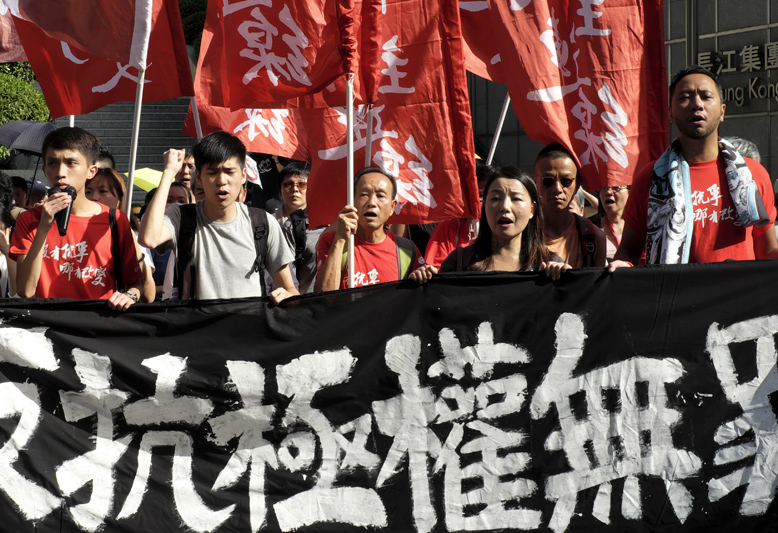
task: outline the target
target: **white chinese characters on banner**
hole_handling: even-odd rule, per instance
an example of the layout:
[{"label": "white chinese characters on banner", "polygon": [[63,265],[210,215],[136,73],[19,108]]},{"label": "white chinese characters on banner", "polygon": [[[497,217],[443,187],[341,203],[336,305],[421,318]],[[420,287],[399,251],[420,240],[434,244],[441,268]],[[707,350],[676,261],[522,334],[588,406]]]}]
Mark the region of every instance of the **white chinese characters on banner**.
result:
[{"label": "white chinese characters on banner", "polygon": [[[721,446],[714,458],[714,465],[736,465],[737,469],[723,477],[711,479],[708,484],[710,502],[716,502],[744,484],[748,484],[740,508],[740,514],[746,516],[764,515],[773,500],[778,484],[778,473],[775,468],[778,457],[778,421],[772,406],[771,397],[778,388],[778,353],[775,342],[778,331],[778,316],[773,315],[744,321],[722,328],[715,322],[708,328],[707,349],[728,400],[742,408],[743,413],[740,417],[720,425],[714,437],[717,445]],[[756,374],[751,380],[741,383],[730,347],[736,343],[749,344],[754,347],[753,358]],[[743,467],[742,460],[752,457],[752,464]]]},{"label": "white chinese characters on banner", "polygon": [[638,475],[660,477],[664,480],[668,498],[679,521],[683,523],[692,511],[692,494],[680,481],[698,474],[703,462],[694,453],[674,447],[671,430],[680,418],[680,413],[669,406],[665,384],[677,382],[685,371],[677,359],[653,359],[637,357],[575,377],[576,366],[583,354],[585,335],[583,322],[579,316],[567,313],[560,315],[555,326],[557,354],[543,380],[533,394],[529,412],[536,419],[546,416],[553,403],[556,407],[561,428],[547,437],[546,449],[550,451],[564,451],[572,471],[550,476],[546,481],[546,498],[556,502],[549,526],[556,533],[566,530],[575,511],[579,491],[598,486],[592,513],[601,523],[610,524],[612,480],[625,479],[620,512],[625,518],[637,520],[643,517]]},{"label": "white chinese characters on banner", "polygon": [[[154,450],[161,447],[174,447],[172,474],[173,497],[176,510],[184,524],[196,531],[212,531],[229,518],[235,507],[235,503],[216,512],[208,508],[195,488],[192,473],[193,445],[191,435],[184,431],[170,431],[150,430],[143,434],[139,447],[136,473],[131,488],[117,519],[130,518],[138,512],[148,487]],[[128,425],[141,427],[149,425],[156,426],[163,424],[175,423],[194,428],[204,422],[213,410],[213,403],[208,399],[174,394],[178,381],[186,370],[187,359],[165,354],[144,360],[142,364],[157,376],[154,396],[136,401],[124,407],[124,416]]]},{"label": "white chinese characters on banner", "polygon": [[[499,340],[500,329],[485,321],[475,328],[439,329],[430,343],[411,333],[389,337],[375,361],[396,383],[388,396],[383,392],[354,412],[329,403],[333,389],[344,388],[377,369],[363,365],[349,348],[305,354],[264,369],[258,361],[224,361],[223,392],[207,377],[207,398],[192,392],[186,358],[166,354],[140,359],[141,371],[156,376],[149,398],[118,388],[127,381],[113,378],[112,358],[75,347],[59,362],[60,344],[42,328],[25,330],[4,324],[0,329],[0,364],[78,379],[57,395],[35,383],[0,383],[0,419],[11,429],[0,451],[0,490],[24,520],[38,523],[59,509],[81,530],[93,533],[125,524],[165,485],[173,493],[169,506],[187,530],[214,533],[247,509],[251,533],[277,526],[286,533],[322,524],[339,524],[376,530],[389,527],[390,507],[410,501],[415,531],[567,530],[575,519],[618,527],[649,517],[648,502],[666,501],[655,493],[662,486],[677,521],[694,529],[691,511],[737,493],[740,516],[764,516],[773,501],[778,483],[778,423],[772,398],[778,388],[778,315],[760,316],[725,326],[712,322],[704,339],[713,368],[707,368],[734,409],[711,428],[713,470],[704,471],[700,457],[680,444],[676,430],[686,407],[668,392],[684,380],[685,370],[678,358],[633,356],[602,367],[581,370],[586,338],[582,316],[565,312],[555,321],[555,355],[543,364],[524,347]],[[94,432],[84,450],[70,434],[66,451],[79,450],[53,468],[57,479],[47,485],[22,473],[37,433],[62,424],[82,427],[88,421]],[[195,484],[198,446],[221,453],[212,485]],[[171,463],[152,460],[164,447],[173,460],[168,484],[157,470]],[[562,471],[542,462],[543,450],[564,457]],[[213,510],[204,502],[238,501],[243,496],[249,501]],[[711,189],[699,201],[720,205],[719,190]],[[589,488],[597,492],[588,508],[579,496]],[[554,508],[549,514],[538,507],[543,498]],[[40,402],[59,398],[61,410]],[[651,499],[640,493],[652,486]],[[531,384],[527,375],[544,377]],[[702,446],[699,436],[686,441]],[[216,406],[224,391],[228,400]]]}]

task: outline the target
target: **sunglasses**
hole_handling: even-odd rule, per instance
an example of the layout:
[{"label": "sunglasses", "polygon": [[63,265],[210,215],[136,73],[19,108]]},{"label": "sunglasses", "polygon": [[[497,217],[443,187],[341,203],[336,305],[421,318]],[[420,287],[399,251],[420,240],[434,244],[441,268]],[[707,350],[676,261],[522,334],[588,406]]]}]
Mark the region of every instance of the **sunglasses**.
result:
[{"label": "sunglasses", "polygon": [[574,182],[574,178],[568,177],[555,178],[549,177],[542,177],[541,182],[542,186],[546,188],[551,188],[558,181],[563,188],[567,188],[571,186]]},{"label": "sunglasses", "polygon": [[621,185],[619,186],[611,186],[600,189],[600,193],[603,194],[609,191],[614,192],[618,192],[622,190],[625,190],[630,188],[630,186],[626,185]]},{"label": "sunglasses", "polygon": [[288,192],[292,191],[296,186],[299,191],[305,191],[307,188],[307,181],[301,181],[297,182],[291,181],[286,182],[282,183],[282,189]]}]

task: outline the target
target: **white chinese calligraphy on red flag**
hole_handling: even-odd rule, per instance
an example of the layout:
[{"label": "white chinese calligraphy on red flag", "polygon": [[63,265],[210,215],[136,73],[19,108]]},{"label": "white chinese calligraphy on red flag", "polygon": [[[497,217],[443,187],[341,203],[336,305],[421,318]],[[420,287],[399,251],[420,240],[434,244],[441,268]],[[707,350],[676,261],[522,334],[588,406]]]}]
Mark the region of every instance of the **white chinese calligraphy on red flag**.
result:
[{"label": "white chinese calligraphy on red flag", "polygon": [[[16,18],[15,24],[33,69],[38,79],[52,116],[81,115],[115,102],[135,102],[138,77],[138,69],[127,63],[117,62],[85,52],[65,42],[50,38],[35,24]],[[156,0],[154,27],[150,37],[149,62],[146,70],[143,101],[150,102],[165,100],[183,96],[192,96],[194,92],[177,1]]]},{"label": "white chinese calligraphy on red flag", "polygon": [[514,109],[524,129],[533,140],[544,143],[561,142],[577,154],[586,189],[593,190],[609,185],[629,183],[634,172],[659,156],[667,143],[668,129],[665,113],[667,105],[663,33],[663,9],[660,0],[513,0],[509,3],[490,2],[492,24],[489,30],[499,44],[502,63],[514,66],[504,71]]},{"label": "white chinese calligraphy on red flag", "polygon": [[[224,40],[223,27],[220,23],[222,6],[212,3],[209,7],[203,32],[195,80],[196,96],[200,121],[203,134],[224,130],[240,138],[250,152],[270,153],[299,160],[308,160],[304,129],[299,125],[300,119],[296,109],[286,107],[277,109],[248,108],[230,109],[229,102],[230,81],[222,59],[230,51],[224,50]],[[183,129],[185,134],[196,137],[193,112],[191,105]],[[228,4],[233,9],[237,6]]]},{"label": "white chinese calligraphy on red flag", "polygon": [[[203,135],[216,131],[224,130],[241,139],[248,151],[272,154],[304,161],[309,159],[305,137],[305,131],[302,127],[298,109],[251,109],[231,110],[227,108],[207,105],[200,102],[198,108]],[[185,134],[195,137],[195,131],[192,110],[190,106],[183,130]]]},{"label": "white chinese calligraphy on red flag", "polygon": [[281,0],[217,0],[209,3],[208,19],[218,43],[211,52],[220,56],[221,61],[211,63],[211,68],[217,69],[224,78],[223,94],[221,100],[211,100],[211,104],[228,106],[234,109],[282,102],[322,89],[345,71],[339,49],[341,41],[335,0],[322,0],[299,2],[285,2]]},{"label": "white chinese calligraphy on red flag", "polygon": [[[360,168],[365,159],[369,122],[371,126],[370,165],[380,167],[397,178],[398,204],[393,222],[414,223],[471,216],[478,214],[478,196],[474,173],[474,152],[457,3],[453,0],[400,2],[389,0],[383,2],[379,22],[367,45],[362,41],[360,61],[363,80],[375,79],[376,87],[371,120],[368,120],[368,105],[358,105],[355,114],[355,134],[354,142],[356,167]],[[312,166],[309,182],[309,216],[312,224],[324,224],[333,221],[346,201],[346,128],[345,107],[323,108],[305,98],[300,110],[306,130]],[[403,12],[414,12],[414,17],[402,17]]]}]

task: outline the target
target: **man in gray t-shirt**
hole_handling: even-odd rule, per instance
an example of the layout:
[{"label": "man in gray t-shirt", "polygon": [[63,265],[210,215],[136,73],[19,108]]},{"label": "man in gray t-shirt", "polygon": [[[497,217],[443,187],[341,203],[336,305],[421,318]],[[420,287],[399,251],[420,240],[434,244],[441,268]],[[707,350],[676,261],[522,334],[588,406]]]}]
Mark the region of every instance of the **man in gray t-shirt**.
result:
[{"label": "man in gray t-shirt", "polygon": [[[191,264],[195,269],[194,297],[198,299],[237,298],[263,295],[263,284],[253,266],[257,257],[252,216],[249,208],[236,202],[246,178],[245,163],[246,149],[238,138],[222,131],[210,134],[198,141],[193,148],[196,171],[196,180],[204,190],[204,199],[196,204],[196,227]],[[151,202],[141,225],[139,240],[147,246],[156,247],[170,241],[177,251],[181,215],[180,206],[172,205],[166,211],[165,204],[170,184],[184,162],[184,151],[171,149],[165,153],[165,167],[158,190]],[[267,252],[265,266],[277,288],[270,293],[271,300],[277,303],[290,296],[298,294],[288,265],[295,258],[286,245],[280,227],[275,219],[264,214],[267,228]]]}]

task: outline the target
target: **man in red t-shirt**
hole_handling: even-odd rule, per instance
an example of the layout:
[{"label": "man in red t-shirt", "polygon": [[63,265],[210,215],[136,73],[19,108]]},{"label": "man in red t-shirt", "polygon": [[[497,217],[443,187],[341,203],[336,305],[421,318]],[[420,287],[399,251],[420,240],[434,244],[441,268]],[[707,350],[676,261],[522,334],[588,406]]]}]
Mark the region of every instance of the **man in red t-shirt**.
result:
[{"label": "man in red t-shirt", "polygon": [[[406,277],[409,273],[423,265],[424,261],[418,250],[411,242],[396,236],[383,228],[396,206],[396,182],[393,177],[374,167],[368,167],[356,174],[354,184],[354,206],[345,206],[340,212],[333,231],[326,232],[320,237],[317,247],[317,273],[315,291],[327,291],[347,288],[348,273],[343,261],[347,247],[349,235],[355,234],[355,283],[355,287],[399,280]],[[407,250],[408,262],[402,260]]]},{"label": "man in red t-shirt", "polygon": [[[63,191],[50,194],[41,205],[22,213],[18,218],[10,248],[10,257],[17,261],[17,292],[23,297],[95,299],[107,299],[110,308],[124,310],[137,301],[142,293],[142,273],[138,256],[128,220],[120,211],[116,216],[118,243],[114,246],[109,220],[109,208],[85,197],[85,185],[96,173],[100,144],[96,137],[80,128],[60,128],[50,133],[43,142],[44,172],[52,187]],[[66,235],[61,236],[54,216],[72,203]],[[124,291],[117,291],[117,261],[120,266]],[[76,196],[73,200],[64,190],[69,186],[75,188]],[[120,253],[120,258],[114,258],[112,251],[116,248]]]},{"label": "man in red t-shirt", "polygon": [[[692,209],[679,209],[671,203],[667,204],[672,211],[664,215],[658,212],[655,220],[671,220],[659,228],[649,223],[649,197],[654,184],[656,212],[664,207],[661,201],[663,195],[672,198],[673,194],[661,188],[662,182],[654,179],[656,162],[643,169],[635,176],[624,215],[625,225],[621,243],[609,270],[637,264],[645,247],[649,231],[670,242],[674,249],[667,253],[656,253],[663,258],[655,262],[683,262],[683,254],[687,255],[690,263],[717,262],[729,259],[744,260],[778,257],[778,242],[772,227],[776,213],[770,179],[764,168],[752,159],[743,159],[761,197],[762,225],[753,224],[747,227],[742,224],[729,189],[724,152],[728,147],[719,145],[718,128],[723,119],[726,106],[721,102],[721,88],[707,69],[690,65],[675,75],[670,86],[670,117],[678,132],[677,147],[689,170],[689,186],[684,188],[685,204]],[[675,236],[678,220],[684,221],[692,217],[691,237],[683,240]],[[670,228],[669,224],[676,224],[676,228]]]}]

